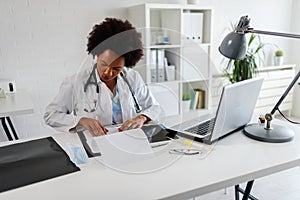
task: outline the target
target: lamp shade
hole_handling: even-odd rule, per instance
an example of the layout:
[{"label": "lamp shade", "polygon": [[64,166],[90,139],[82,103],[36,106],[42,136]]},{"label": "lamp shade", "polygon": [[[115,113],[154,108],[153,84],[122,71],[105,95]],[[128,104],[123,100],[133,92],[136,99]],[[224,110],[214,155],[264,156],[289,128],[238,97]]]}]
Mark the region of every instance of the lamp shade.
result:
[{"label": "lamp shade", "polygon": [[247,45],[246,44],[246,39],[245,34],[241,33],[231,32],[224,38],[219,48],[220,53],[226,57],[232,59],[236,60],[240,60],[244,58],[245,57]]}]

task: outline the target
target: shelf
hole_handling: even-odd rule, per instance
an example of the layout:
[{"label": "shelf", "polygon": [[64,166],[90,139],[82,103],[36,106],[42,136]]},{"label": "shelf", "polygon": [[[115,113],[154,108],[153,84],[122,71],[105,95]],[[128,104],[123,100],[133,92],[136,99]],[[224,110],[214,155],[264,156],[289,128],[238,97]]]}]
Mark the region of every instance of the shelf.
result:
[{"label": "shelf", "polygon": [[175,48],[179,48],[182,46],[180,45],[150,45],[152,46],[144,47],[146,49],[164,49]]},{"label": "shelf", "polygon": [[202,79],[188,80],[182,80],[179,82],[184,83],[191,83],[196,82],[209,81],[209,78],[205,78],[207,79]]},{"label": "shelf", "polygon": [[157,9],[161,10],[166,9],[168,10],[173,9],[192,10],[210,10],[213,8],[209,7],[203,7],[192,5],[186,4],[188,5],[178,4],[171,4],[155,3],[147,3],[145,4],[144,4],[146,9]]},{"label": "shelf", "polygon": [[284,64],[286,65],[276,66],[272,66],[260,67],[256,70],[259,72],[268,71],[273,71],[284,70],[288,69],[295,68],[296,65],[294,64]]},{"label": "shelf", "polygon": [[209,43],[196,42],[194,41],[188,40],[190,41],[186,40],[189,42],[182,42],[184,43],[180,46],[185,47],[187,47],[195,45],[209,47],[207,46],[211,46],[211,44]]},{"label": "shelf", "polygon": [[212,45],[209,43],[199,43],[192,41],[194,42],[185,43],[181,45],[177,44],[175,45],[171,44],[163,45],[152,45],[144,47],[146,49],[165,49],[174,48],[189,47],[193,45],[198,45],[200,47],[208,47]]},{"label": "shelf", "polygon": [[154,82],[148,83],[152,85],[156,85],[171,84],[178,84],[182,83],[182,82],[178,80],[174,80],[172,81],[166,81],[158,82]]}]

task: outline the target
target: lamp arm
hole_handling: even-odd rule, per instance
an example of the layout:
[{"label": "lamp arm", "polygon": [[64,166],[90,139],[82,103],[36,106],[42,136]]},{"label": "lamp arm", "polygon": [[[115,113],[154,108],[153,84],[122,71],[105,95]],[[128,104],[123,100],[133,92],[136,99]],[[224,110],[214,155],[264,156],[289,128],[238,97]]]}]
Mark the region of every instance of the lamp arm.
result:
[{"label": "lamp arm", "polygon": [[298,34],[283,33],[277,32],[265,31],[259,30],[255,30],[251,28],[249,28],[244,32],[249,33],[263,34],[268,35],[279,36],[283,37],[294,38],[300,39],[300,35]]},{"label": "lamp arm", "polygon": [[[292,38],[300,39],[300,35],[298,34],[283,33],[267,31],[257,30],[252,29],[254,28],[249,28],[249,26],[245,32],[246,33],[252,33],[261,34],[277,36]],[[300,70],[289,85],[285,92],[284,93],[274,107],[270,113],[272,115],[274,114],[282,102],[294,85],[300,76]]]},{"label": "lamp arm", "polygon": [[284,93],[280,98],[279,100],[274,107],[270,113],[272,115],[274,114],[284,99],[288,94],[292,88],[299,78],[300,76],[300,69],[299,71],[292,81],[289,85],[285,92]]}]

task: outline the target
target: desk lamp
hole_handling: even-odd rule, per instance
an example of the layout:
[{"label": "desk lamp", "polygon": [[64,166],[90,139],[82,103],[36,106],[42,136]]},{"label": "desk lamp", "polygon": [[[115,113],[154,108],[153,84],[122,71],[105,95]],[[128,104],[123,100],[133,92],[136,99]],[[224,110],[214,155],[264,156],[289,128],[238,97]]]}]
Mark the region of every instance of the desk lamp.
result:
[{"label": "desk lamp", "polygon": [[[266,142],[277,143],[287,142],[293,140],[294,136],[294,131],[287,127],[276,124],[271,124],[272,119],[274,114],[278,109],[279,112],[279,107],[282,102],[297,81],[300,75],[300,71],[299,71],[286,90],[274,107],[270,113],[265,114],[266,122],[266,126],[261,125],[257,123],[252,124],[248,124],[244,129],[244,134],[249,137],[253,139]],[[273,32],[257,30],[249,27],[250,19],[248,16],[242,16],[235,30],[227,35],[222,42],[219,48],[220,53],[226,57],[232,59],[236,60],[240,60],[244,58],[246,53],[246,47],[247,49],[245,34],[250,33],[262,34],[294,38],[300,39],[300,35],[294,34]]]}]

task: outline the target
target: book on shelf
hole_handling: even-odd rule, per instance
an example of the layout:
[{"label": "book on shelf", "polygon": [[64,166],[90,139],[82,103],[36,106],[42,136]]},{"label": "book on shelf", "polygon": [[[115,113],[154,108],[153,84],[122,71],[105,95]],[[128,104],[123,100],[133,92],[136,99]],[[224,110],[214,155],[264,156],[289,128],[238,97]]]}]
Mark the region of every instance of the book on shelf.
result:
[{"label": "book on shelf", "polygon": [[190,104],[190,110],[194,110],[195,108],[196,103],[197,99],[196,96],[196,92],[194,90],[190,90],[191,101]]},{"label": "book on shelf", "polygon": [[191,98],[190,109],[192,110],[205,108],[205,91],[199,88],[198,88],[191,90],[190,95],[191,93]]}]

